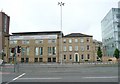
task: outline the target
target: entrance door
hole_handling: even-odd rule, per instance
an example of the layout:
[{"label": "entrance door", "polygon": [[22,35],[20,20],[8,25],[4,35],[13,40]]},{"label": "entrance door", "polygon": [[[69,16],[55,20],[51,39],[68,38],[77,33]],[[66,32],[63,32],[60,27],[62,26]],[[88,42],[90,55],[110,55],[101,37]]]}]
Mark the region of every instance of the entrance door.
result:
[{"label": "entrance door", "polygon": [[75,54],[76,62],[78,62],[78,54]]},{"label": "entrance door", "polygon": [[79,55],[80,54],[76,53],[74,55],[74,62],[79,62]]}]

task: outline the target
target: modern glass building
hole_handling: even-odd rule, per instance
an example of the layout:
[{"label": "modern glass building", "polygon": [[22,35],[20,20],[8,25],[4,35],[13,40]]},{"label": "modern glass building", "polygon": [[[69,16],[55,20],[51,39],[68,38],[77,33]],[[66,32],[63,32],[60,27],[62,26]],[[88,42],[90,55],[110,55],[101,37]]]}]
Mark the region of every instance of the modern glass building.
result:
[{"label": "modern glass building", "polygon": [[120,8],[112,8],[107,14],[101,22],[102,34],[102,39],[103,45],[106,51],[106,55],[105,53],[106,56],[111,56],[112,57],[114,53],[114,51],[117,47],[120,51],[120,26],[119,22],[120,16]]},{"label": "modern glass building", "polygon": [[118,8],[120,8],[120,0],[118,3]]}]

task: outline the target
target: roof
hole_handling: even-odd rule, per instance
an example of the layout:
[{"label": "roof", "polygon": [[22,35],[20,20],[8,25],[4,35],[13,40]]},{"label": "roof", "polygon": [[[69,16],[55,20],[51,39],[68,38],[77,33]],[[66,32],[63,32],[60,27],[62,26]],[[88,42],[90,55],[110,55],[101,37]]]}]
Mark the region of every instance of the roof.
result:
[{"label": "roof", "polygon": [[9,16],[4,12],[3,13],[1,9],[0,14],[6,15],[7,17],[11,17]]},{"label": "roof", "polygon": [[[43,35],[56,34],[61,34],[61,31],[44,31],[40,32],[23,32],[11,33],[14,35]],[[63,34],[63,33],[62,32],[62,34]]]},{"label": "roof", "polygon": [[63,37],[94,37],[92,35],[88,35],[80,33],[70,33],[72,34],[68,34]]}]

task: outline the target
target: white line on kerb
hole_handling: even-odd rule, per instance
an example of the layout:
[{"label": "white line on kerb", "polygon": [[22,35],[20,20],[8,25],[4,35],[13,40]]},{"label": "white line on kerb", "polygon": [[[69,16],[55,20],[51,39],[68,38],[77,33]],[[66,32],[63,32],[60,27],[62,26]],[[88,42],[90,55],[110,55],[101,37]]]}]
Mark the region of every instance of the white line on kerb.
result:
[{"label": "white line on kerb", "polygon": [[62,79],[60,78],[19,78],[19,80],[23,79],[23,80],[27,79],[25,80],[29,79],[27,80],[34,79],[40,79],[38,80],[43,79]]},{"label": "white line on kerb", "polygon": [[107,77],[108,76],[105,76],[101,77],[82,77],[85,78],[91,79],[100,78],[119,78],[117,76],[113,76]]}]

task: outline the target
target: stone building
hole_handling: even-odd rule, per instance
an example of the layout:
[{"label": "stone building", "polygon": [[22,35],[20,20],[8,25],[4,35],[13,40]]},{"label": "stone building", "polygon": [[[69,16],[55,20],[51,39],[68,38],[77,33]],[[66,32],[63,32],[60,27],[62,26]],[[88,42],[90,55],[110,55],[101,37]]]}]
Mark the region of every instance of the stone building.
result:
[{"label": "stone building", "polygon": [[[10,17],[5,14],[4,12],[0,12],[0,50],[0,51],[5,54],[1,56],[0,57],[2,57],[4,61],[10,63],[14,61],[18,62],[31,63],[54,63],[74,63],[89,62],[93,62],[97,60],[97,55],[96,55],[98,43],[93,40],[93,36],[80,33],[73,33],[65,35],[61,32],[63,31],[53,31],[35,32],[24,32],[12,33],[12,35],[9,35],[9,27]],[[18,53],[18,46],[20,46],[20,53]],[[14,48],[14,52],[15,53],[11,52]]]},{"label": "stone building", "polygon": [[89,61],[93,61],[93,54],[94,56],[93,49],[93,37],[92,39],[93,36],[80,33],[73,33],[63,36],[63,44],[62,42],[63,46],[63,54],[62,52],[63,56],[63,62],[80,62]]},{"label": "stone building", "polygon": [[[11,33],[13,34],[9,36],[9,40],[6,41],[7,42],[9,41],[9,45],[6,46],[6,49],[10,49],[7,51],[10,51],[6,54],[5,61],[8,62],[12,62],[14,59],[14,55],[15,54],[11,53],[11,49],[13,48],[17,49],[18,46],[22,47],[21,48],[21,52],[19,53],[18,54],[16,49],[16,61],[19,62],[32,63],[36,62],[43,63],[54,63],[52,62],[61,63],[74,63],[87,62],[91,62],[95,61],[94,56],[95,58],[94,49],[93,36],[80,33],[73,33],[66,35],[65,35],[60,31],[46,31],[44,32],[27,32]],[[62,34],[62,39],[61,37]]]},{"label": "stone building", "polygon": [[[8,15],[1,11],[0,14],[0,58],[4,59],[3,58],[3,56],[5,56],[8,52],[7,51],[5,48],[8,44],[9,30],[10,17]],[[7,52],[7,53],[3,53],[6,52]]]}]

